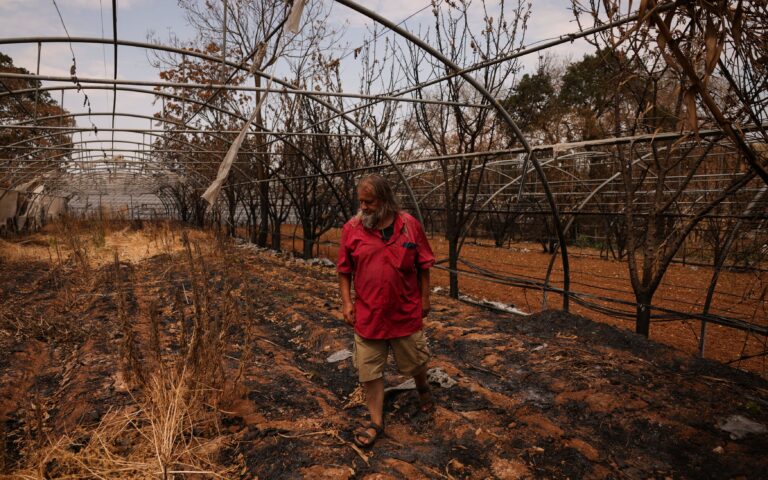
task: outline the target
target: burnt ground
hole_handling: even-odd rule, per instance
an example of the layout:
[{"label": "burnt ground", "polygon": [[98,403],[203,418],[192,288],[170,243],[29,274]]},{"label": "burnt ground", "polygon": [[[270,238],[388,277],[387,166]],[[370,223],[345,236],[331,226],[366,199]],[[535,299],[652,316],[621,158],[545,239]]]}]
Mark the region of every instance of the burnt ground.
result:
[{"label": "burnt ground", "polygon": [[[768,433],[754,434],[735,440],[717,426],[735,414],[768,426],[768,382],[751,374],[689,355],[622,330],[554,309],[525,317],[491,312],[436,294],[426,327],[434,357],[432,363],[458,382],[451,388],[434,387],[438,407],[432,415],[420,413],[415,391],[388,394],[386,401],[386,434],[368,454],[351,448],[349,428],[365,416],[351,360],[331,364],[325,360],[333,353],[351,346],[351,332],[340,318],[335,270],[274,253],[235,246],[220,246],[206,251],[204,273],[213,311],[218,297],[235,298],[237,321],[229,328],[225,375],[232,376],[242,358],[245,362],[240,389],[221,403],[219,429],[201,434],[221,437],[217,463],[236,469],[238,478],[763,478],[768,470]],[[148,361],[149,304],[159,307],[163,351],[170,355],[181,346],[177,333],[192,315],[190,279],[181,253],[168,251],[134,263],[121,263],[119,279],[112,264],[84,271],[73,262],[54,265],[45,260],[0,259],[0,409],[3,474],[29,467],[35,451],[74,428],[94,429],[107,412],[129,408],[139,394],[122,387],[120,350],[127,333],[119,326],[115,290],[123,291],[132,337],[141,358]],[[404,380],[391,370],[386,380],[391,386]],[[174,305],[185,297],[184,316]]]}]

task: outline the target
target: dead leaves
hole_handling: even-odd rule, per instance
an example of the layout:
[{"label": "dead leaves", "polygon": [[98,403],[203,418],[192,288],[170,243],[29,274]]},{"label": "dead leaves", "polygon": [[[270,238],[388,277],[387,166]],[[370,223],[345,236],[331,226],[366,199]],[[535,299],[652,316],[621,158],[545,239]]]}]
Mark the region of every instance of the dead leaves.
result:
[{"label": "dead leaves", "polygon": [[346,410],[354,408],[360,406],[365,406],[365,395],[361,385],[358,385],[354,391],[347,397],[347,401],[343,408]]}]

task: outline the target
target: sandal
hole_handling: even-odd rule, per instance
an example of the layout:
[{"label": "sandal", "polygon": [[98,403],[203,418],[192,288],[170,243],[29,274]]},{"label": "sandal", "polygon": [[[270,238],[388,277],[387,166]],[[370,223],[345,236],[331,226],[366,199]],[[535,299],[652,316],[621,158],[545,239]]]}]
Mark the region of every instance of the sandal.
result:
[{"label": "sandal", "polygon": [[[383,435],[384,429],[384,425],[378,425],[371,421],[366,423],[361,423],[359,428],[353,433],[353,440],[356,445],[362,448],[369,448],[373,446],[378,438]],[[374,434],[369,433],[369,430],[374,430]]]},{"label": "sandal", "polygon": [[420,405],[420,409],[422,413],[430,413],[434,412],[435,408],[435,404],[433,396],[430,388],[431,387],[427,386],[423,388],[416,388],[419,395]]}]

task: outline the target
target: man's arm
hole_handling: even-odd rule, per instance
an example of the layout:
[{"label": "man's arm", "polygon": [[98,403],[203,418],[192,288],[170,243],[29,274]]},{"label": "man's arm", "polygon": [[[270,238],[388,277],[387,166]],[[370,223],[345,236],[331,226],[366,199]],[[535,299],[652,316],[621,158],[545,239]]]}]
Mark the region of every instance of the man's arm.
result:
[{"label": "man's arm", "polygon": [[340,292],[342,299],[342,313],[347,324],[354,327],[355,321],[355,313],[351,295],[352,275],[345,273],[338,273]]},{"label": "man's arm", "polygon": [[418,279],[419,285],[422,301],[422,318],[428,315],[431,309],[430,298],[430,269],[419,269],[418,274]]}]

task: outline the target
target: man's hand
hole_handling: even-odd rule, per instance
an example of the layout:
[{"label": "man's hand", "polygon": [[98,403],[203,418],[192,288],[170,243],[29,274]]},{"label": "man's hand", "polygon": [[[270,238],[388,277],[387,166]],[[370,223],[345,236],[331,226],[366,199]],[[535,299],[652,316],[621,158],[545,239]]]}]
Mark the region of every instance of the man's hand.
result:
[{"label": "man's hand", "polygon": [[421,294],[422,302],[422,318],[426,317],[430,313],[431,309],[430,296],[430,269],[421,269],[418,271],[418,275],[419,289]]},{"label": "man's hand", "polygon": [[354,304],[351,302],[345,302],[342,307],[342,312],[346,323],[351,326],[355,326],[355,313]]},{"label": "man's hand", "polygon": [[355,312],[354,305],[351,294],[352,276],[351,274],[339,273],[339,277],[340,293],[342,301],[342,311],[345,322],[351,326],[354,326],[355,322]]},{"label": "man's hand", "polygon": [[430,313],[431,309],[430,297],[428,295],[422,297],[422,318],[426,317],[429,313]]}]

